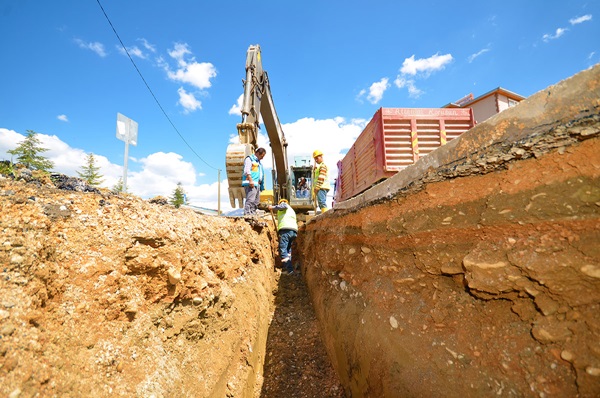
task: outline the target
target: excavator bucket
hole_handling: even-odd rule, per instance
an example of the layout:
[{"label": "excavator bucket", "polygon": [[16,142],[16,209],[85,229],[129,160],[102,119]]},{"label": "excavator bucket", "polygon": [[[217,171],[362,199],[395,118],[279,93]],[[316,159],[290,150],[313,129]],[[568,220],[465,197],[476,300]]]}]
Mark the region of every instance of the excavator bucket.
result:
[{"label": "excavator bucket", "polygon": [[242,209],[244,205],[245,191],[242,186],[243,164],[245,158],[253,153],[253,149],[251,144],[230,144],[227,149],[226,156],[226,167],[229,189],[228,188],[231,207],[236,208],[236,200],[238,203],[238,207]]}]

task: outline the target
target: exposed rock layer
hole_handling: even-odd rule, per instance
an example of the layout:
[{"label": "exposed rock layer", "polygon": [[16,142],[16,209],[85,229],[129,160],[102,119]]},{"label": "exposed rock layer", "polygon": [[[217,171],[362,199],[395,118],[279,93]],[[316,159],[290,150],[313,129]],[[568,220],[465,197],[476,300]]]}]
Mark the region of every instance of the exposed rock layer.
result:
[{"label": "exposed rock layer", "polygon": [[303,257],[304,273],[322,326],[326,347],[349,395],[354,396],[564,396],[600,397],[600,65],[545,90],[477,127],[361,196],[343,203],[307,224],[298,241]]}]

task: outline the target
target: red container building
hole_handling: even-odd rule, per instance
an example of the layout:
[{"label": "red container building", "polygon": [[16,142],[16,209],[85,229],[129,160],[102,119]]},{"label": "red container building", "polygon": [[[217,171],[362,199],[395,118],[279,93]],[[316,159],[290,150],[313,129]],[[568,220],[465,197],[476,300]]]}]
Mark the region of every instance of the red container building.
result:
[{"label": "red container building", "polygon": [[475,123],[472,110],[468,108],[380,108],[359,136],[344,158],[338,162],[338,176],[334,201],[343,201],[356,195],[412,164],[438,147],[453,139],[473,127]]}]

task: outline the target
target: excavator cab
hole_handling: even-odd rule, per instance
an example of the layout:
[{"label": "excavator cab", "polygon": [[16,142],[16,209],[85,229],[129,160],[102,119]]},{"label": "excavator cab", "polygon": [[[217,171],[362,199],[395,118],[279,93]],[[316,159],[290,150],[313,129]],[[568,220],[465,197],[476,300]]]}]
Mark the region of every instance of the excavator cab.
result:
[{"label": "excavator cab", "polygon": [[303,213],[313,208],[312,189],[313,184],[312,177],[312,167],[310,161],[310,156],[296,156],[294,159],[294,164],[290,169],[290,175],[288,188],[290,205],[299,213]]}]

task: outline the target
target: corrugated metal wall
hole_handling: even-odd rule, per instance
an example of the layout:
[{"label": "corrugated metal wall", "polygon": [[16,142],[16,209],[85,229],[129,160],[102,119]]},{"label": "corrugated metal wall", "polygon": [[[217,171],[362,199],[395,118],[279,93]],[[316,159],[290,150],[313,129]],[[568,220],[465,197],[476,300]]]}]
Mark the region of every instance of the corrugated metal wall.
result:
[{"label": "corrugated metal wall", "polygon": [[338,180],[335,197],[337,201],[344,200],[356,195],[382,180],[391,176],[403,168],[407,167],[445,143],[457,137],[474,125],[473,112],[470,108],[456,109],[430,108],[380,108],[367,125],[347,154],[338,164]]}]

